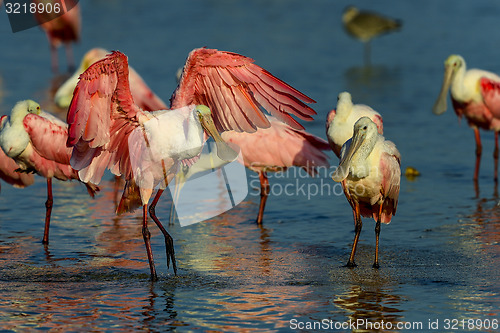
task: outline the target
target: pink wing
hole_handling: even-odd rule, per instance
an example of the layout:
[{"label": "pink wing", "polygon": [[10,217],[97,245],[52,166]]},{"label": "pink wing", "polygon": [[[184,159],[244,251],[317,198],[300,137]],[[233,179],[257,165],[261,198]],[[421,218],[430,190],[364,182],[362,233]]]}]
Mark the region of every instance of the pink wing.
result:
[{"label": "pink wing", "polygon": [[19,168],[15,161],[6,155],[5,155],[4,151],[0,147],[0,178],[6,182],[16,187],[20,187],[22,188],[33,184],[34,180],[34,175],[25,173],[16,172],[15,170]]},{"label": "pink wing", "polygon": [[186,61],[179,85],[171,98],[171,108],[177,108],[193,104],[203,104],[210,107],[214,120],[219,131],[231,130],[253,132],[259,127],[265,128],[270,125],[260,108],[262,107],[282,121],[297,129],[305,129],[290,114],[305,120],[312,120],[311,116],[317,113],[304,103],[314,103],[315,101],[274,76],[264,69],[254,64],[252,59],[235,53],[220,51],[212,49],[201,48],[193,50],[189,55]]},{"label": "pink wing", "polygon": [[130,68],[129,71],[129,76],[130,88],[133,99],[136,105],[142,109],[147,111],[151,111],[164,110],[168,109],[167,105],[154,93],[139,75],[134,69]]},{"label": "pink wing", "polygon": [[281,122],[274,118],[268,117],[271,124],[270,128],[260,129],[253,133],[240,133],[233,131],[223,132],[222,136],[225,141],[233,143],[240,147],[245,166],[255,171],[269,169],[269,170],[285,168],[293,166],[301,167],[311,174],[314,174],[316,167],[323,166],[329,167],[328,156],[321,151],[330,149],[326,141],[302,130],[297,130]]},{"label": "pink wing", "polygon": [[[400,179],[401,175],[400,166],[400,162],[401,156],[395,145],[390,140],[385,142],[387,148],[389,148],[387,152],[382,153],[380,164],[380,168],[383,175],[382,186],[382,193],[385,199],[383,203],[381,221],[384,223],[388,223],[391,221],[392,215],[395,215],[397,207],[400,187]],[[374,219],[377,219],[378,213],[373,212]]]},{"label": "pink wing", "polygon": [[57,124],[41,116],[33,114],[29,114],[24,118],[23,123],[24,127],[30,137],[31,143],[33,147],[43,158],[63,164],[69,165],[72,149],[67,147],[66,143],[68,136],[68,131],[67,126],[63,126],[62,122]]},{"label": "pink wing", "polygon": [[492,114],[494,118],[500,118],[500,82],[491,80],[483,76],[480,80],[481,93],[485,104]]},{"label": "pink wing", "polygon": [[67,120],[69,127],[67,145],[74,147],[71,164],[75,169],[80,170],[79,174],[82,181],[98,184],[106,168],[116,175],[124,174],[127,179],[132,178],[128,146],[128,135],[139,125],[138,118],[143,111],[135,105],[131,95],[129,84],[129,73],[127,57],[122,53],[115,51],[103,59],[93,64],[80,76],[80,80],[74,91],[72,100],[68,110]]}]

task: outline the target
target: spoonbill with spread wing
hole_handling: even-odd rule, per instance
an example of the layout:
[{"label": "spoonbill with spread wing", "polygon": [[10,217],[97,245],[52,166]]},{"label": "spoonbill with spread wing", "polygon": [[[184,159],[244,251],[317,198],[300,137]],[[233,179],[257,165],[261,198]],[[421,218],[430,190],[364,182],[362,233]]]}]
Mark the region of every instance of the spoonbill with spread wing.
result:
[{"label": "spoonbill with spread wing", "polygon": [[[174,249],[172,239],[155,215],[154,208],[168,182],[173,176],[180,163],[193,163],[199,154],[207,133],[213,136],[218,144],[218,151],[226,161],[235,157],[232,151],[220,137],[219,132],[230,130],[253,132],[260,127],[269,128],[270,124],[261,107],[296,129],[304,129],[291,115],[310,121],[315,113],[307,104],[314,101],[257,65],[250,58],[234,53],[203,48],[193,50],[187,58],[179,84],[171,98],[171,111],[166,110],[151,112],[144,111],[135,105],[130,93],[127,56],[116,51],[104,59],[93,64],[81,75],[68,111],[69,136],[67,144],[74,147],[71,162],[83,181],[98,184],[106,168],[116,175],[124,175],[127,183],[120,207],[133,209],[139,201],[143,208],[143,227],[142,231],[148,257],[152,280],[157,278],[150,243],[150,236],[147,224],[147,206],[153,191],[153,184],[162,183],[150,206],[149,213],[164,235],[167,242],[167,258],[171,258],[175,266]],[[157,149],[158,153],[147,165],[142,164],[134,169],[135,151],[140,156],[152,156],[143,153],[142,149],[137,149],[138,143]]]}]

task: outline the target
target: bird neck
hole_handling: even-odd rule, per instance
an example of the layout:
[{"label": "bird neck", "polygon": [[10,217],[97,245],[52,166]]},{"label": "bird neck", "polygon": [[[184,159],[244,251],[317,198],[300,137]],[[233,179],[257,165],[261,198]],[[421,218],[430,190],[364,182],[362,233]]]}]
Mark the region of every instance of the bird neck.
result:
[{"label": "bird neck", "polygon": [[352,158],[350,173],[353,177],[358,178],[364,178],[370,175],[371,170],[371,165],[369,161],[379,138],[378,134],[374,135],[367,136],[363,144],[359,148],[355,155]]},{"label": "bird neck", "polygon": [[467,101],[469,96],[465,96],[467,95],[467,89],[465,88],[465,84],[464,79],[465,81],[466,65],[464,64],[458,68],[453,76],[451,86],[451,93],[454,98],[462,102]]},{"label": "bird neck", "polygon": [[336,114],[334,120],[337,119],[337,121],[344,121],[348,118],[351,113],[353,106],[352,102],[348,101],[340,101],[337,104]]}]

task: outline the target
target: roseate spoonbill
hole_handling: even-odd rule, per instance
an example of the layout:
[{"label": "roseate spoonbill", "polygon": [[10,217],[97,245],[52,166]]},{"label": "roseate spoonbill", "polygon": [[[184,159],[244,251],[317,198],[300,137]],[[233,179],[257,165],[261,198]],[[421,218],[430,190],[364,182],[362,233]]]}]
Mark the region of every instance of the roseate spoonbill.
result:
[{"label": "roseate spoonbill", "polygon": [[459,55],[450,55],[446,60],[444,65],[445,69],[443,82],[440,93],[433,107],[433,112],[438,115],[444,113],[447,108],[447,93],[449,89],[452,102],[455,112],[459,118],[465,117],[469,125],[474,130],[476,143],[476,160],[474,176],[476,182],[478,178],[482,149],[479,128],[495,131],[494,168],[494,177],[495,183],[498,179],[498,133],[500,130],[500,76],[490,72],[478,69],[471,69],[467,70],[464,58]]},{"label": "roseate spoonbill", "polygon": [[[305,120],[312,120],[315,111],[304,103],[315,102],[308,97],[253,63],[253,59],[234,53],[202,48],[193,50],[187,58],[179,84],[170,100],[170,109],[184,109],[191,105],[207,105],[211,113],[206,110],[202,113],[197,106],[195,117],[193,112],[184,114],[192,118],[186,119],[185,127],[177,122],[162,131],[165,145],[173,141],[171,149],[179,149],[176,144],[189,142],[185,132],[186,125],[195,127],[199,136],[202,122],[206,131],[219,140],[219,131],[231,130],[253,132],[259,127],[270,127],[261,107],[296,129],[304,129],[290,114]],[[139,201],[143,208],[143,235],[153,281],[157,278],[150,243],[150,236],[147,224],[147,205],[152,194],[152,188],[138,188],[132,170],[128,141],[131,133],[136,129],[143,129],[148,120],[173,113],[163,111],[149,112],[142,110],[134,104],[130,93],[127,56],[116,51],[104,59],[93,64],[81,75],[68,112],[69,136],[67,144],[74,147],[71,162],[83,180],[98,184],[106,167],[116,175],[124,175],[127,183],[119,210],[125,206],[132,209]],[[194,161],[201,150],[201,146],[192,156],[171,156],[167,153],[160,166],[164,178],[172,177],[181,159]],[[167,243],[167,263],[170,257],[175,265],[173,241],[156,216],[154,209],[164,189],[160,187],[149,208],[149,213],[164,235]],[[220,138],[221,151],[227,151]]]},{"label": "roseate spoonbill", "polygon": [[16,187],[23,188],[33,184],[34,180],[34,174],[29,174],[23,173],[16,171],[19,167],[14,160],[6,155],[2,149],[0,149],[0,179]]},{"label": "roseate spoonbill", "polygon": [[300,167],[307,171],[310,175],[314,175],[317,167],[329,167],[328,156],[322,152],[330,148],[328,143],[324,140],[309,133],[304,130],[295,129],[273,117],[267,117],[271,125],[269,128],[258,129],[253,133],[230,131],[223,132],[221,135],[224,141],[234,144],[240,148],[243,161],[239,161],[246,167],[259,175],[260,185],[260,202],[259,209],[256,221],[259,225],[262,223],[265,206],[270,189],[267,173],[274,172],[283,171],[290,167],[295,166]]},{"label": "roseate spoonbill", "polygon": [[[60,11],[64,12],[64,14],[60,15],[54,10],[36,11],[35,16],[40,23],[40,27],[44,30],[48,38],[51,50],[52,66],[52,70],[56,73],[58,70],[58,62],[57,49],[61,44],[65,44],[68,67],[70,71],[74,70],[74,66],[75,64],[71,47],[71,43],[79,41],[81,28],[81,19],[80,10],[77,2],[72,0],[62,0],[60,3]],[[46,5],[51,4],[51,8],[53,8],[53,1],[41,0],[34,0],[33,3]]]},{"label": "roseate spoonbill", "polygon": [[[99,60],[103,59],[110,52],[101,48],[94,48],[85,53],[82,59],[79,67],[72,76],[61,85],[54,96],[55,104],[62,108],[67,108],[70,104],[73,95],[73,91],[77,84],[80,74],[84,72],[89,66]],[[134,101],[137,106],[146,111],[163,110],[167,109],[166,105],[148,86],[137,72],[131,67],[129,67],[129,81],[131,93]]]},{"label": "roseate spoonbill", "polygon": [[383,123],[381,115],[370,107],[362,104],[353,104],[351,94],[347,92],[341,92],[338,97],[337,107],[329,112],[327,116],[326,129],[327,138],[331,148],[338,157],[340,157],[341,148],[344,143],[353,136],[353,127],[356,121],[365,116],[370,118],[377,126],[378,133],[382,135],[383,133]]},{"label": "roseate spoonbill", "polygon": [[[329,167],[328,156],[322,151],[330,148],[326,141],[303,130],[297,130],[271,116],[267,116],[271,126],[267,128],[259,128],[253,133],[230,131],[222,132],[221,136],[224,141],[236,145],[241,150],[241,159],[237,160],[246,167],[259,175],[260,187],[260,203],[256,223],[262,224],[264,209],[270,189],[267,173],[284,171],[288,168],[295,166],[303,168],[312,176],[316,173],[318,167]],[[202,155],[205,159],[204,163],[195,163],[192,168],[187,168],[177,174],[174,198],[177,198],[182,185],[178,186],[195,174],[211,168],[217,168],[225,162],[212,154]],[[172,210],[173,206],[172,202],[170,221],[173,220]]]},{"label": "roseate spoonbill", "polygon": [[367,117],[362,117],[355,123],[353,137],[346,142],[343,146],[339,165],[332,177],[334,181],[341,182],[345,195],[353,210],[355,226],[355,236],[347,267],[355,267],[354,257],[362,225],[361,216],[372,217],[376,220],[375,232],[376,236],[376,244],[374,268],[379,268],[378,254],[381,223],[389,223],[396,210],[399,194],[401,173],[400,168],[400,154],[393,142],[385,140],[378,132],[376,124]]},{"label": "roseate spoonbill", "polygon": [[342,17],[342,21],[345,29],[348,34],[364,43],[365,55],[365,64],[369,66],[370,60],[370,43],[371,39],[390,32],[398,30],[402,27],[402,22],[399,20],[386,17],[374,12],[361,10],[353,6],[349,6],[344,11]]},{"label": "roseate spoonbill", "polygon": [[[0,146],[6,155],[15,160],[22,172],[34,172],[47,179],[47,193],[45,226],[43,240],[43,244],[48,244],[50,220],[53,202],[52,187],[52,178],[54,177],[60,180],[69,180],[74,179],[79,180],[77,172],[69,165],[72,149],[65,146],[68,134],[67,124],[46,112],[42,111],[39,104],[31,100],[25,100],[17,103],[12,110],[10,117],[5,115],[0,118]],[[93,197],[98,188],[91,184],[85,184],[89,193]]]}]

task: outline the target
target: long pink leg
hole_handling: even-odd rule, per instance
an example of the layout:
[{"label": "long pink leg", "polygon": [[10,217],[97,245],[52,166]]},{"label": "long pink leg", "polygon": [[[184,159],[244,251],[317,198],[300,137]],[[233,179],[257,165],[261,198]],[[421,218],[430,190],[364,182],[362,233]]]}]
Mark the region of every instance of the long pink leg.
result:
[{"label": "long pink leg", "polygon": [[381,217],[383,205],[383,201],[380,205],[379,209],[378,216],[375,229],[376,240],[376,244],[375,257],[374,263],[372,267],[377,269],[380,267],[378,258],[379,256],[379,238],[381,227]]},{"label": "long pink leg", "polygon": [[259,224],[262,224],[263,216],[268,195],[269,195],[270,188],[269,183],[266,172],[262,171],[263,172],[259,172],[259,176],[261,188],[260,197],[261,195],[259,210],[256,222]]},{"label": "long pink leg", "polygon": [[48,244],[49,242],[49,233],[51,214],[52,209],[53,205],[52,184],[52,178],[47,178],[47,199],[45,203],[46,211],[45,223],[43,240],[42,241],[43,244]]},{"label": "long pink leg", "polygon": [[164,191],[163,189],[159,189],[156,194],[152,202],[149,207],[149,213],[153,220],[156,224],[163,234],[165,239],[166,254],[167,258],[167,266],[169,269],[170,263],[170,259],[172,260],[172,264],[175,276],[177,273],[176,266],[175,253],[173,243],[173,238],[169,234],[157,217],[155,212],[155,208],[157,204],[159,199]]},{"label": "long pink leg", "polygon": [[479,171],[481,155],[482,153],[482,148],[479,130],[476,126],[474,129],[476,144],[476,162],[475,167],[474,178],[473,178],[476,182],[478,179]]},{"label": "long pink leg", "polygon": [[151,235],[148,228],[147,221],[147,204],[143,205],[143,217],[142,232],[147,254],[150,267],[151,275],[151,280],[155,281],[158,279],[157,276],[152,252],[151,245],[150,241]]},{"label": "long pink leg", "polygon": [[360,214],[360,208],[358,203],[355,203],[355,205],[353,211],[354,218],[355,222],[355,236],[352,247],[351,253],[347,265],[346,263],[346,267],[355,267],[357,266],[354,261],[354,258],[359,238],[362,228],[362,222]]}]

